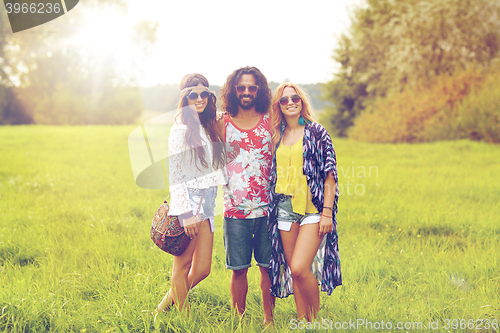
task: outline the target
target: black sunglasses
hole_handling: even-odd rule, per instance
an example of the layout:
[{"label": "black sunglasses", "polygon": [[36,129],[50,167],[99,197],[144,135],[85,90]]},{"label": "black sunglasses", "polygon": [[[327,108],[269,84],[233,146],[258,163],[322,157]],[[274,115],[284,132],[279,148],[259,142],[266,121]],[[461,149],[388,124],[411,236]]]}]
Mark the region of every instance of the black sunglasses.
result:
[{"label": "black sunglasses", "polygon": [[284,96],[280,98],[279,103],[283,106],[287,105],[289,102],[289,100],[290,98],[292,102],[296,104],[300,101],[301,101],[301,97],[297,94],[295,94],[290,97]]},{"label": "black sunglasses", "polygon": [[242,85],[237,85],[236,87],[236,91],[239,93],[243,93],[248,87],[248,91],[251,93],[254,93],[258,91],[259,86],[255,85],[251,85],[247,87],[248,86]]},{"label": "black sunglasses", "polygon": [[193,100],[197,100],[199,95],[202,99],[207,99],[209,97],[210,93],[206,91],[204,91],[199,94],[195,92],[192,92],[187,95],[188,99]]}]

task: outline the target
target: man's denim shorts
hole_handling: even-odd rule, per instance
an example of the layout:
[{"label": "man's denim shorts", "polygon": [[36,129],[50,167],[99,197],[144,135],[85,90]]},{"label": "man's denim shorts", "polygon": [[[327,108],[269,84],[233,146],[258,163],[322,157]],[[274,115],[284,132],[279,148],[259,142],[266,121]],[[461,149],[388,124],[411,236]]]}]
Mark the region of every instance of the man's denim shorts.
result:
[{"label": "man's denim shorts", "polygon": [[292,223],[300,223],[300,227],[305,224],[310,224],[319,223],[320,219],[320,213],[307,213],[303,215],[293,212],[291,200],[291,196],[280,194],[278,205],[278,230],[288,231],[291,229]]},{"label": "man's denim shorts", "polygon": [[[209,219],[210,223],[211,231],[214,232],[215,228],[214,220],[215,212],[216,199],[218,187],[217,186],[213,186],[205,190],[205,193],[203,199],[202,204],[200,208],[201,220]],[[200,201],[203,189],[188,188],[189,200],[190,205],[194,214],[196,215]]]},{"label": "man's denim shorts", "polygon": [[223,226],[224,232],[224,245],[226,253],[226,268],[233,270],[239,270],[247,268],[251,266],[252,251],[254,252],[254,256],[258,266],[265,267],[269,267],[271,256],[271,241],[268,236],[267,229],[267,216],[251,219],[240,219],[224,218],[224,222]]}]

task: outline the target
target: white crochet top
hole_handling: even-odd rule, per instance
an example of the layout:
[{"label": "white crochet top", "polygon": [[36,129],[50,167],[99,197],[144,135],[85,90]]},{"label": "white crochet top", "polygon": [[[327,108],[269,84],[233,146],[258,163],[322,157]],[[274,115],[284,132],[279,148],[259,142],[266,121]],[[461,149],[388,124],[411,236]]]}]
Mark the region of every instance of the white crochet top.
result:
[{"label": "white crochet top", "polygon": [[224,185],[227,184],[227,177],[225,163],[223,168],[219,169],[213,169],[212,165],[213,159],[213,150],[212,145],[203,127],[200,124],[200,135],[202,139],[202,145],[205,150],[205,159],[208,165],[207,169],[198,161],[194,162],[195,155],[190,152],[191,148],[185,143],[185,138],[187,126],[176,122],[171,129],[168,142],[169,154],[169,172],[170,208],[169,215],[180,215],[192,211],[189,201],[188,188],[206,189],[212,186]]}]

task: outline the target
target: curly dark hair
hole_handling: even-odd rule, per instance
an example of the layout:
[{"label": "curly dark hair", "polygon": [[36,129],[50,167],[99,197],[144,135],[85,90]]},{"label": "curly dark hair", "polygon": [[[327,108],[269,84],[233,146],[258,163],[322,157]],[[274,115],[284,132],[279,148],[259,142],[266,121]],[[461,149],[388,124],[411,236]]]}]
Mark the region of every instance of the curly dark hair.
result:
[{"label": "curly dark hair", "polygon": [[[212,167],[218,169],[224,167],[225,155],[223,141],[218,129],[216,118],[216,98],[214,94],[210,94],[207,106],[203,112],[199,114],[191,110],[188,106],[187,96],[191,90],[187,89],[181,93],[180,99],[178,103],[178,108],[181,112],[175,117],[180,117],[182,123],[187,125],[187,129],[185,141],[190,147],[191,157],[198,169],[197,162],[199,161],[206,169],[208,165],[205,158],[205,151],[201,145],[202,141],[199,131],[199,124],[201,124],[210,138],[213,149],[214,158]],[[199,83],[208,88],[209,84],[208,80],[202,75],[198,73],[184,75],[179,85],[180,90],[190,87],[196,87]]]},{"label": "curly dark hair", "polygon": [[228,76],[224,85],[220,90],[221,109],[228,112],[232,116],[236,116],[238,112],[238,101],[235,88],[243,74],[250,74],[254,76],[256,83],[259,87],[257,94],[256,101],[255,110],[261,114],[268,112],[271,105],[272,94],[267,81],[266,77],[262,74],[260,70],[252,66],[247,66],[238,69]]}]

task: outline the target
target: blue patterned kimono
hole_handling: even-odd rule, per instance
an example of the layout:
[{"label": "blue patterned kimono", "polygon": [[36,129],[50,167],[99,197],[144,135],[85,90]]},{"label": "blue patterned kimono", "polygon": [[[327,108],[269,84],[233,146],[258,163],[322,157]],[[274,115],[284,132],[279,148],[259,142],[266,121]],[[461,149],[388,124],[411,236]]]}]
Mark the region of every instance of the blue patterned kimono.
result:
[{"label": "blue patterned kimono", "polygon": [[[336,217],[339,192],[336,159],[335,151],[330,136],[324,127],[314,122],[305,125],[303,144],[303,172],[306,177],[308,186],[311,190],[313,204],[321,214],[323,210],[324,196],[324,184],[329,172],[333,173],[337,185],[332,213],[333,229],[327,236],[325,246],[323,267],[320,279],[321,283],[321,290],[330,295],[336,286],[342,285],[340,266],[340,262],[338,246],[337,223]],[[274,156],[270,175],[270,203],[268,209],[268,234],[272,241],[272,255],[269,268],[269,274],[271,281],[271,295],[282,298],[286,297],[293,293],[292,282],[290,270],[286,261],[277,221],[277,207],[279,196],[275,192],[275,188],[277,176],[276,167],[276,156]]]}]

